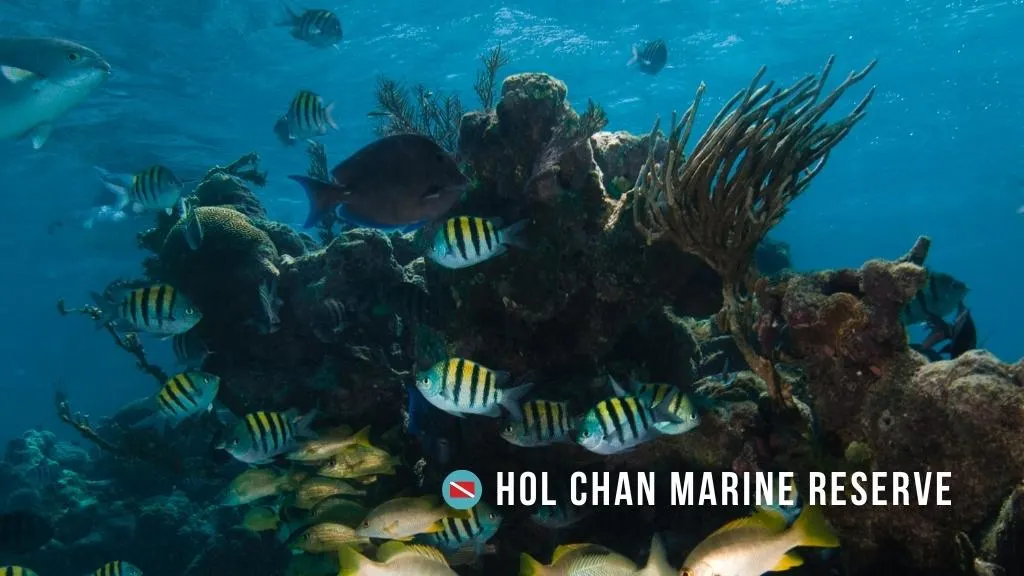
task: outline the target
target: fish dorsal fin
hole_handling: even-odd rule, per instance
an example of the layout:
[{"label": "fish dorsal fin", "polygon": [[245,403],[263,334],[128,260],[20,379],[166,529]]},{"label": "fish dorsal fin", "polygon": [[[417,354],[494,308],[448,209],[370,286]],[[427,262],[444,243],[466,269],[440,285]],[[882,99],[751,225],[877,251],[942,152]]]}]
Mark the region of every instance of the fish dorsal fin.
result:
[{"label": "fish dorsal fin", "polygon": [[344,439],[349,438],[352,434],[352,428],[348,426],[343,425],[341,426],[335,427],[328,430],[324,435],[326,437]]},{"label": "fish dorsal fin", "polygon": [[782,532],[786,527],[786,520],[780,513],[776,513],[774,510],[762,509],[758,509],[755,513],[750,516],[734,520],[726,524],[714,532],[715,535],[728,532],[747,527],[765,529],[774,532]]},{"label": "fish dorsal fin", "polygon": [[785,554],[771,570],[773,572],[779,572],[788,570],[794,567],[800,566],[804,563],[803,558],[794,553],[790,552]]},{"label": "fish dorsal fin", "polygon": [[0,73],[13,84],[17,84],[27,80],[30,80],[38,76],[36,74],[30,71],[12,66],[0,66]]},{"label": "fish dorsal fin", "polygon": [[608,381],[616,397],[623,397],[629,395],[615,379],[610,375],[608,377]]},{"label": "fish dorsal fin", "polygon": [[430,559],[447,565],[447,561],[442,553],[437,549],[429,546],[418,544],[406,544],[396,541],[390,541],[383,544],[378,550],[378,561],[386,563],[396,558],[401,557],[414,555]]},{"label": "fish dorsal fin", "polygon": [[369,425],[357,431],[351,439],[356,444],[368,447],[372,447],[370,440],[370,427]]},{"label": "fish dorsal fin", "polygon": [[558,546],[553,552],[551,560],[551,564],[555,564],[563,557],[571,553],[585,552],[599,554],[609,552],[606,548],[598,545],[586,543],[568,544]]}]

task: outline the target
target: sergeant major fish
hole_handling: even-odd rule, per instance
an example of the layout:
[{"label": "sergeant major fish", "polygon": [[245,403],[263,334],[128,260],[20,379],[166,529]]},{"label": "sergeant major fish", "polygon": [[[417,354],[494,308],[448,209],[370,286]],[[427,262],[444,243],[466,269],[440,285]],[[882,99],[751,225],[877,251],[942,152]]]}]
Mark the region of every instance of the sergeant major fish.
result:
[{"label": "sergeant major fish", "polygon": [[159,408],[156,413],[138,423],[135,427],[149,426],[162,421],[164,427],[174,427],[189,417],[212,410],[214,401],[219,390],[220,377],[204,372],[184,372],[169,378],[154,399]]},{"label": "sergeant major fish", "polygon": [[626,66],[636,65],[637,69],[644,73],[651,75],[656,75],[663,69],[667,62],[668,54],[667,47],[663,39],[659,39],[640,45],[632,45],[632,56]]},{"label": "sergeant major fish", "polygon": [[502,229],[501,218],[486,219],[477,217],[461,216],[448,219],[436,233],[432,248],[428,255],[431,260],[446,268],[457,269],[469,267],[505,253],[509,245],[526,248],[519,235],[528,221],[522,220]]},{"label": "sergeant major fish", "polygon": [[568,403],[538,399],[523,403],[520,407],[523,419],[509,421],[499,434],[507,441],[515,445],[523,447],[531,447],[544,446],[559,442],[572,442],[571,431],[573,423],[568,411]]},{"label": "sergeant major fish", "polygon": [[518,401],[533,387],[532,383],[525,384],[507,389],[499,388],[511,378],[508,373],[494,371],[469,360],[455,358],[439,362],[430,369],[419,374],[416,381],[417,387],[427,401],[441,410],[461,418],[466,414],[474,414],[496,417],[500,416],[502,405],[516,419],[523,418]]},{"label": "sergeant major fish", "polygon": [[[691,397],[674,386],[663,383],[643,383],[633,380],[631,382],[633,394],[645,404],[650,409],[656,420],[654,427],[663,434],[670,435],[682,434],[698,427],[700,423],[700,418],[696,405]],[[610,375],[609,380],[617,395],[622,396],[628,395]]]},{"label": "sergeant major fish", "polygon": [[735,576],[756,576],[773,571],[783,571],[803,564],[803,558],[789,551],[796,547],[803,546],[833,548],[839,546],[838,540],[827,524],[819,508],[807,507],[787,530],[785,519],[779,514],[761,509],[751,516],[730,522],[710,535],[693,549],[687,557],[679,574],[683,576],[715,576],[721,574],[729,574]]},{"label": "sergeant major fish", "polygon": [[80,44],[66,40],[53,38],[6,37],[0,39],[0,110],[0,139],[30,137],[34,149],[42,148],[52,132],[54,122],[80,104],[109,77],[112,68],[97,52]]},{"label": "sergeant major fish", "polygon": [[322,97],[308,90],[301,90],[293,97],[286,115],[287,138],[291,140],[307,139],[326,134],[329,127],[337,130],[338,126],[332,117],[333,102],[325,106]]},{"label": "sergeant major fish", "polygon": [[172,341],[172,346],[175,357],[178,364],[191,368],[197,368],[202,365],[206,357],[212,353],[197,330],[190,330],[184,333],[174,335]]},{"label": "sergeant major fish", "polygon": [[298,448],[300,437],[316,437],[315,433],[310,429],[310,425],[316,414],[315,409],[302,417],[293,409],[283,413],[268,411],[260,411],[248,414],[241,419],[232,429],[228,438],[217,446],[228,452],[239,461],[250,464],[263,464],[271,462],[274,458]]},{"label": "sergeant major fish", "polygon": [[[99,167],[95,167],[101,174],[104,185],[117,195],[119,199],[116,209],[120,210],[130,205],[135,213],[164,210],[169,215],[173,213],[175,207],[180,205],[184,186],[183,182],[177,178],[169,168],[161,165],[153,165],[130,176],[114,174]],[[186,211],[182,208],[183,216]]]},{"label": "sergeant major fish", "polygon": [[278,26],[291,27],[291,35],[296,39],[307,43],[314,47],[320,48],[335,46],[342,40],[343,34],[342,24],[338,16],[329,10],[321,9],[311,9],[305,10],[300,14],[285,6],[286,16],[282,21],[278,22]]},{"label": "sergeant major fish", "polygon": [[446,552],[452,553],[467,549],[471,549],[478,554],[482,554],[485,550],[487,541],[495,535],[501,525],[502,517],[498,512],[484,502],[481,502],[469,510],[468,518],[446,517],[442,519],[443,529],[439,531],[421,536],[423,541]]},{"label": "sergeant major fish", "polygon": [[635,396],[616,396],[600,402],[585,414],[576,435],[576,441],[586,449],[597,454],[608,455],[630,451],[640,444],[658,436],[659,432],[654,425],[656,420],[648,405]]},{"label": "sergeant major fish", "polygon": [[116,560],[105,564],[93,572],[91,576],[143,576],[142,570],[135,566],[127,562]]},{"label": "sergeant major fish", "polygon": [[118,289],[113,291],[109,298],[94,292],[92,297],[103,314],[98,321],[100,325],[113,321],[116,327],[121,327],[134,332],[143,332],[166,336],[185,333],[196,325],[202,318],[202,314],[187,296],[169,284],[157,284],[139,288]]},{"label": "sergeant major fish", "polygon": [[956,311],[958,306],[965,298],[969,290],[966,284],[950,275],[945,273],[928,270],[924,286],[919,290],[915,296],[905,307],[902,313],[902,320],[909,325],[928,322],[935,316],[944,317]]},{"label": "sergeant major fish", "polygon": [[395,231],[408,232],[444,215],[469,187],[469,182],[452,157],[430,138],[416,134],[397,134],[379,139],[358,150],[331,170],[329,183],[298,174],[289,176],[303,187],[309,199],[309,213],[304,227],[312,227],[331,211],[341,219],[358,226],[374,228],[389,232]]}]

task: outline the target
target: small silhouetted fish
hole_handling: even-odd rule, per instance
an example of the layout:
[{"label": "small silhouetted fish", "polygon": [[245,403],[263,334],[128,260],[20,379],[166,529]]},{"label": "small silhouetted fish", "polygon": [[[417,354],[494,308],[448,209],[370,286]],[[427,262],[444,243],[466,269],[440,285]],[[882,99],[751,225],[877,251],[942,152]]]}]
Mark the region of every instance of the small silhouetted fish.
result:
[{"label": "small silhouetted fish", "polygon": [[336,299],[330,298],[322,301],[316,309],[313,321],[313,330],[318,339],[325,343],[334,341],[337,335],[343,331],[345,326],[344,320],[345,312],[345,308],[343,304]]},{"label": "small silhouetted fish", "polygon": [[173,351],[178,364],[194,368],[201,366],[206,357],[212,352],[202,338],[197,330],[190,330],[184,333],[175,335],[172,342]]},{"label": "small silhouetted fish", "polygon": [[192,209],[184,209],[183,219],[184,221],[184,229],[183,234],[190,249],[194,250],[198,250],[202,242],[204,234],[203,229],[196,210]]},{"label": "small silhouetted fish", "polygon": [[661,71],[667,63],[668,53],[666,44],[661,38],[641,45],[634,45],[632,48],[632,56],[626,66],[635,65],[640,71],[651,75],[655,75]]},{"label": "small silhouetted fish", "polygon": [[265,279],[260,282],[258,290],[259,309],[255,318],[249,320],[249,323],[255,326],[261,334],[269,334],[274,332],[278,329],[280,324],[279,313],[280,308],[283,302],[277,295],[277,281],[275,277],[272,279]]},{"label": "small silhouetted fish", "polygon": [[928,322],[935,316],[945,317],[955,311],[961,303],[969,291],[968,286],[963,282],[946,273],[929,270],[924,285],[902,312],[904,322],[909,325]]},{"label": "small silhouetted fish", "polygon": [[[951,325],[938,315],[933,315],[929,321],[931,331],[924,341],[915,348],[932,360],[942,359],[942,354],[948,354],[950,359],[957,358],[966,352],[977,348],[977,330],[969,309],[961,303],[958,306],[956,321]],[[937,344],[947,339],[949,343],[937,351],[933,350]]]},{"label": "small silhouetted fish", "polygon": [[432,139],[418,134],[398,134],[379,139],[359,150],[331,170],[331,183],[304,176],[288,176],[302,185],[308,196],[310,208],[305,227],[312,227],[333,209],[338,217],[355,225],[376,228],[386,231],[412,231],[445,214],[469,186],[469,181],[460,171],[454,159]]},{"label": "small silhouetted fish", "polygon": [[295,140],[291,137],[288,124],[289,124],[288,114],[285,114],[278,119],[274,126],[273,130],[275,134],[282,143],[288,146],[291,146],[295,144]]},{"label": "small silhouetted fish", "polygon": [[0,551],[7,553],[24,554],[37,550],[50,541],[54,534],[54,529],[51,523],[40,515],[25,510],[0,514]]},{"label": "small silhouetted fish", "polygon": [[318,48],[334,46],[342,40],[343,35],[342,24],[338,16],[329,10],[319,9],[304,10],[300,15],[285,5],[286,17],[277,25],[291,27],[291,36]]}]

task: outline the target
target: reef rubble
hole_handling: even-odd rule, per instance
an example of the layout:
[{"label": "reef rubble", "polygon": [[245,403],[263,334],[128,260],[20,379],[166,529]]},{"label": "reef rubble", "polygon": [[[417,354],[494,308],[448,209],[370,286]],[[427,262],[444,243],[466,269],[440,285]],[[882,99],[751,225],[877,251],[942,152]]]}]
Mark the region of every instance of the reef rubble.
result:
[{"label": "reef rubble", "polygon": [[[603,458],[572,444],[522,450],[499,438],[500,421],[476,418],[454,422],[455,464],[486,477],[496,471],[594,469],[638,470],[951,471],[952,507],[830,507],[825,512],[840,534],[848,574],[866,574],[897,561],[910,574],[960,567],[968,575],[998,566],[1010,573],[1024,573],[1024,562],[1014,548],[1024,464],[1024,364],[1008,365],[981,350],[933,364],[909,348],[900,311],[924,285],[927,238],[905,257],[849,269],[799,273],[789,270],[788,249],[764,237],[811,176],[770,182],[754,222],[735,223],[737,195],[706,201],[689,158],[732,153],[738,141],[707,134],[692,154],[683,150],[701,96],[666,135],[601,132],[608,118],[593,102],[581,115],[569,105],[567,85],[550,75],[516,74],[505,79],[494,105],[461,117],[457,151],[477,185],[452,212],[527,221],[527,247],[463,271],[440,268],[421,256],[433,228],[408,237],[357,228],[333,234],[325,245],[268,218],[253,188],[264,185],[255,156],[210,172],[190,199],[207,233],[199,250],[189,250],[174,219],[163,216],[138,241],[150,254],[144,266],[147,281],[170,282],[194,298],[207,315],[197,328],[214,351],[202,368],[222,378],[222,403],[236,415],[258,409],[319,408],[320,424],[393,429],[403,423],[406,391],[414,373],[445,357],[465,357],[535,383],[535,396],[566,400],[579,413],[609,393],[607,375],[668,382],[711,398],[715,403],[695,432],[653,440],[626,454]],[[214,481],[206,475],[186,498],[169,472],[152,477],[144,457],[125,465],[113,451],[68,451],[69,461],[51,515],[69,515],[59,501],[95,502],[72,526],[94,522],[129,550],[153,549],[144,557],[198,557],[189,568],[174,562],[146,568],[147,575],[207,574],[229,565],[232,573],[281,560],[255,537],[213,538],[238,520],[203,500]],[[770,144],[775,134],[765,124],[778,120],[827,150],[835,146],[863,114],[871,93],[835,125],[817,123],[844,90],[869,73],[870,65],[814,107],[832,64],[822,74],[772,94],[755,80],[712,124],[724,130],[749,126]],[[735,511],[660,507],[644,512],[647,525],[677,533],[673,561]],[[524,515],[513,513],[495,539],[499,553],[484,564],[505,575],[519,552],[546,553]],[[576,534],[598,543],[624,543],[619,527],[633,512],[616,508]],[[279,322],[271,331],[251,327],[261,282],[273,281],[280,301]],[[97,563],[96,544],[77,529],[56,538],[78,565]],[[18,478],[38,442],[39,434],[12,443],[0,475]],[[317,329],[324,300],[337,301],[344,317],[328,339]],[[125,412],[96,428],[96,434],[120,447],[129,418]],[[825,156],[794,147],[793,173],[820,170]],[[142,501],[116,495],[142,473],[150,490]],[[209,442],[192,441],[168,448],[204,460]],[[793,98],[792,115],[774,115],[781,95]],[[741,371],[731,385],[716,376],[724,364]],[[686,237],[681,225],[700,221],[702,237]],[[735,224],[745,234],[732,237],[719,228]],[[425,456],[413,445],[405,455],[410,462]],[[64,570],[39,559],[40,573]],[[213,466],[212,478],[231,478]],[[763,143],[745,140],[748,151]]]}]

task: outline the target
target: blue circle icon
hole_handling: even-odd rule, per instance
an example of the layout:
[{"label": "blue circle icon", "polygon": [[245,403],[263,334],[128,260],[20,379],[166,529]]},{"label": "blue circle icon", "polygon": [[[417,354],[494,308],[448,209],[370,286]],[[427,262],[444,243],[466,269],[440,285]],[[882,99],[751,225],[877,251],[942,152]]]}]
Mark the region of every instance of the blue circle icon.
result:
[{"label": "blue circle icon", "polygon": [[442,485],[442,496],[445,502],[452,508],[458,510],[467,510],[478,504],[482,497],[482,483],[479,477],[471,471],[465,470],[457,470],[450,473],[445,479]]}]

